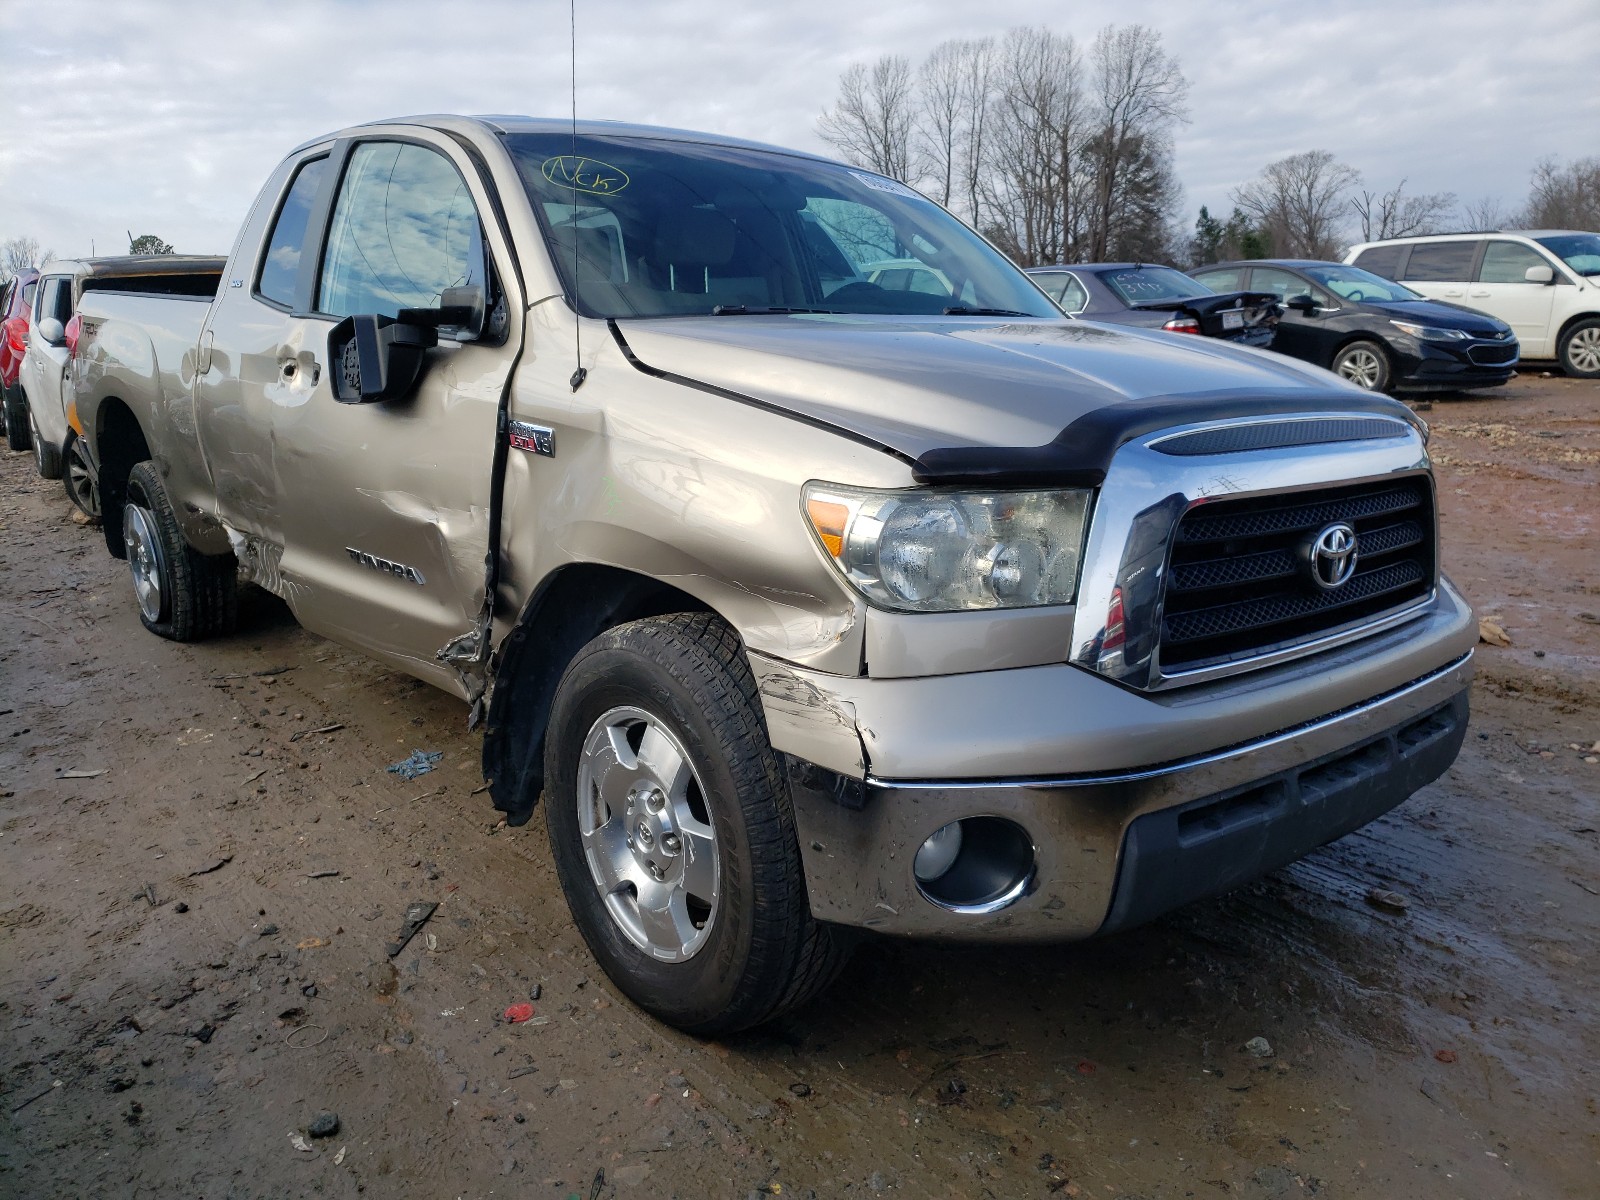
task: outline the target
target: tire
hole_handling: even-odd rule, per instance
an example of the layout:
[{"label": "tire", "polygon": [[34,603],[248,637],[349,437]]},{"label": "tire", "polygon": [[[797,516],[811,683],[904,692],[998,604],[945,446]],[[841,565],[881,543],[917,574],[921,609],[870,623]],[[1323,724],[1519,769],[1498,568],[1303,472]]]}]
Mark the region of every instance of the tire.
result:
[{"label": "tire", "polygon": [[123,512],[124,538],[142,624],[151,632],[173,641],[188,642],[231,632],[237,627],[237,562],[232,553],[212,556],[193,550],[185,538],[153,461],[137,463],[129,476]]},{"label": "tire", "polygon": [[75,432],[69,432],[64,458],[64,468],[62,474],[64,488],[69,499],[80,511],[93,520],[98,521],[102,515],[99,493],[97,474],[88,454],[86,443]]},{"label": "tire", "polygon": [[7,441],[12,452],[22,452],[30,450],[32,445],[30,434],[30,415],[26,398],[19,384],[6,390],[4,401],[4,424]]},{"label": "tire", "polygon": [[1331,366],[1334,373],[1359,387],[1376,392],[1388,392],[1392,372],[1387,351],[1377,342],[1363,339],[1351,342],[1338,351]]},{"label": "tire", "polygon": [[636,621],[609,630],[581,649],[564,674],[554,697],[545,751],[545,815],[557,872],[578,928],[601,966],[619,990],[656,1017],[691,1034],[713,1037],[757,1025],[806,1002],[833,979],[849,954],[847,933],[811,917],[787,789],[740,642],[725,622],[710,614],[679,614]]},{"label": "tire", "polygon": [[1575,323],[1562,334],[1558,352],[1560,364],[1566,376],[1580,378],[1600,378],[1600,320],[1586,319]]},{"label": "tire", "polygon": [[60,479],[62,474],[62,457],[60,449],[41,436],[30,408],[28,416],[29,433],[36,469],[40,477],[47,479]]}]

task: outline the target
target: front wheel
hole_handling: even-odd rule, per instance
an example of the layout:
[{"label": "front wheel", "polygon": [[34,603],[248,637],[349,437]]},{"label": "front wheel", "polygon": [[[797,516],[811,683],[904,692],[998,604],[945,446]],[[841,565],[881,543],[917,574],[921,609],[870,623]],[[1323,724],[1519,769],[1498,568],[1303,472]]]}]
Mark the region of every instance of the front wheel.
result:
[{"label": "front wheel", "polygon": [[1600,320],[1590,319],[1576,323],[1562,335],[1559,350],[1559,360],[1564,373],[1571,377],[1586,378],[1600,378]]},{"label": "front wheel", "polygon": [[589,642],[567,669],[554,697],[546,746],[545,814],[557,872],[576,924],[599,963],[619,989],[658,1018],[696,1035],[713,1036],[753,1026],[805,1002],[830,981],[845,961],[843,933],[811,918],[785,780],[769,742],[755,683],[737,637],[723,621],[709,614],[679,614],[629,622]]},{"label": "front wheel", "polygon": [[1358,340],[1342,348],[1335,357],[1331,369],[1342,378],[1366,390],[1384,392],[1388,390],[1391,372],[1387,352],[1376,341]]},{"label": "front wheel", "polygon": [[188,642],[233,631],[237,623],[237,561],[231,553],[216,556],[199,553],[187,543],[154,461],[138,463],[130,473],[122,516],[123,536],[141,621],[148,630],[170,640]]}]

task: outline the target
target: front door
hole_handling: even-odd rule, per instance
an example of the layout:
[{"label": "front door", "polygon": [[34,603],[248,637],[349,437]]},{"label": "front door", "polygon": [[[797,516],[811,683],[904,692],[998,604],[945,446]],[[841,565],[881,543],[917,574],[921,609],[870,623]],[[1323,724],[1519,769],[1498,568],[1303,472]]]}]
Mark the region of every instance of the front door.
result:
[{"label": "front door", "polygon": [[[1325,291],[1300,275],[1279,267],[1253,266],[1248,291],[1276,293],[1282,301],[1310,294],[1318,306],[1309,312],[1285,305],[1271,344],[1273,350],[1325,367],[1330,364],[1337,335],[1330,329],[1329,318],[1339,311],[1333,298]],[[1212,287],[1218,286],[1208,277],[1205,282]]]},{"label": "front door", "polygon": [[[512,261],[498,225],[486,230],[479,214],[492,211],[471,164],[447,136],[408,127],[318,148],[285,180],[278,218],[255,271],[251,292],[235,280],[213,319],[204,435],[224,521],[244,535],[234,541],[252,575],[287,601],[303,625],[462,695],[468,683],[435,656],[451,640],[473,629],[482,606],[498,408],[520,337],[520,297],[499,297],[516,276],[493,265]],[[328,343],[330,333],[345,316],[439,308],[445,288],[481,286],[490,312],[500,308],[494,334],[442,328],[413,391],[382,403],[342,403],[334,398]]]},{"label": "front door", "polygon": [[1542,266],[1559,278],[1559,271],[1544,257],[1528,246],[1512,241],[1491,239],[1486,244],[1474,281],[1469,285],[1464,303],[1510,324],[1526,356],[1538,358],[1553,354],[1550,331],[1555,285],[1526,280],[1526,270]]}]

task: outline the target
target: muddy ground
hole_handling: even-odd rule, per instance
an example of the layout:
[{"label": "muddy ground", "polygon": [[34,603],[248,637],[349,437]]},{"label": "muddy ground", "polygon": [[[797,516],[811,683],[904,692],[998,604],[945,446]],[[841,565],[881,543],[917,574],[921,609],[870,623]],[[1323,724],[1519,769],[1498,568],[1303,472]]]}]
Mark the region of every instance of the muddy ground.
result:
[{"label": "muddy ground", "polygon": [[[1455,769],[1380,822],[1245,890],[1103,943],[1005,952],[871,941],[821,1001],[769,1028],[719,1044],[697,1043],[644,1017],[611,991],[572,928],[549,862],[543,824],[497,829],[460,703],[300,630],[276,603],[256,593],[241,635],[192,648],[159,641],[139,628],[125,571],[23,455],[0,462],[0,1188],[4,1196],[735,1197],[754,1195],[989,1197],[1593,1197],[1600,1157],[1600,656],[1600,385],[1528,375],[1495,394],[1439,400],[1428,408],[1440,470],[1447,569],[1512,642],[1480,649],[1473,732]],[[424,932],[391,962],[384,948],[413,899],[440,902]],[[414,749],[443,751],[440,769],[409,784],[385,769]],[[535,1022],[511,1026],[496,1017],[538,990]],[[322,1109],[338,1113],[337,1136],[298,1141]],[[1405,911],[1374,906],[1372,890],[1399,892]]]}]

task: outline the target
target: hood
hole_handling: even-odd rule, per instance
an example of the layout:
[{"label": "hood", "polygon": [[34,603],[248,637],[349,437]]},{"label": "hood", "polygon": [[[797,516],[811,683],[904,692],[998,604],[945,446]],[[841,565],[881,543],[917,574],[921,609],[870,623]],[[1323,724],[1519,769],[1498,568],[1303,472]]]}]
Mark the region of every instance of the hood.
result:
[{"label": "hood", "polygon": [[1360,301],[1357,307],[1383,316],[1415,323],[1463,330],[1477,335],[1490,336],[1508,330],[1509,326],[1498,319],[1476,310],[1449,302],[1430,299],[1426,300],[1389,302]]},{"label": "hood", "polygon": [[617,321],[614,326],[638,366],[748,398],[864,436],[916,460],[933,450],[969,447],[1038,447],[1053,441],[1074,421],[1111,406],[1170,409],[1173,423],[1196,418],[1184,412],[1188,402],[1223,396],[1289,412],[1314,407],[1366,408],[1374,398],[1317,367],[1223,342],[1064,319],[985,319],[809,315],[693,317]]}]

